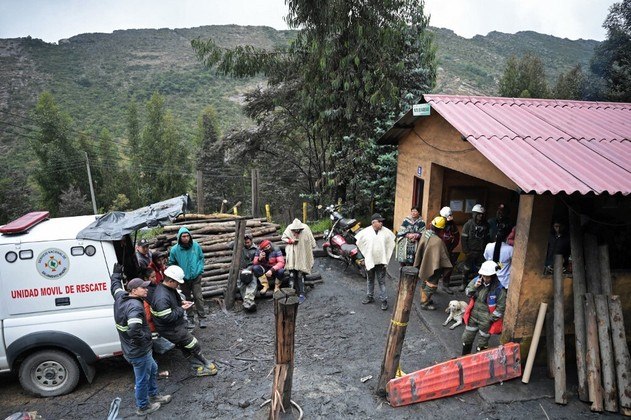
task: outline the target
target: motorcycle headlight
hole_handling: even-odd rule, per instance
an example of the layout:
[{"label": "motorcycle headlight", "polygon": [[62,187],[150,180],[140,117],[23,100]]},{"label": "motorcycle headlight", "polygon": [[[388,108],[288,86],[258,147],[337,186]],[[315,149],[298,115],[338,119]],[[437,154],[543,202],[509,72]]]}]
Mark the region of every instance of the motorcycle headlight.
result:
[{"label": "motorcycle headlight", "polygon": [[327,229],[323,231],[323,236],[326,237],[328,236],[329,232],[329,230]]}]

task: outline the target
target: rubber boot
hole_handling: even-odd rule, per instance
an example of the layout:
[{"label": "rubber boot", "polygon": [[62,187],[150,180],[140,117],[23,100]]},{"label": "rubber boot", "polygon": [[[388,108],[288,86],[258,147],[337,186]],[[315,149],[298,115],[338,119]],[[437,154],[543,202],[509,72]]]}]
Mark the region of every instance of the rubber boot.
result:
[{"label": "rubber boot", "polygon": [[281,282],[278,280],[276,280],[274,290],[275,292],[280,290],[281,286]]},{"label": "rubber boot", "polygon": [[263,287],[260,292],[261,295],[265,294],[269,289],[269,282],[266,275],[262,275],[259,279]]},{"label": "rubber boot", "polygon": [[473,344],[472,343],[468,344],[463,343],[462,352],[463,357],[465,355],[471,354]]},{"label": "rubber boot", "polygon": [[208,375],[215,375],[217,374],[217,370],[215,365],[211,362],[206,359],[201,353],[195,353],[197,354],[193,354],[193,357],[202,363],[203,367],[208,371]]},{"label": "rubber boot", "polygon": [[480,346],[478,347],[477,347],[476,351],[479,352],[483,351],[488,349],[488,346]]}]

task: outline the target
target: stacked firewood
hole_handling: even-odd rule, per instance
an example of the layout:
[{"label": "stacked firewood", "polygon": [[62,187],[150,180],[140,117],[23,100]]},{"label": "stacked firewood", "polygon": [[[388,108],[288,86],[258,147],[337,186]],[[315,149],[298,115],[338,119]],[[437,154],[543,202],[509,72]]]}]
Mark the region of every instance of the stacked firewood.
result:
[{"label": "stacked firewood", "polygon": [[[597,412],[619,412],[626,416],[631,416],[631,358],[626,338],[622,307],[620,297],[614,293],[610,268],[608,245],[598,244],[596,236],[582,230],[579,215],[571,211],[570,216],[571,251],[573,272],[572,284],[573,290],[574,316],[573,323],[575,335],[579,399],[591,403],[591,410]],[[547,359],[554,358],[554,370],[556,402],[563,404],[567,403],[565,383],[565,355],[563,311],[563,301],[562,256],[556,255],[554,276],[555,296],[554,328],[549,334],[554,334],[553,345]],[[556,316],[561,318],[559,323]]]},{"label": "stacked firewood", "polygon": [[[178,230],[183,226],[188,228],[192,237],[201,247],[205,257],[204,270],[202,277],[202,288],[204,297],[210,297],[224,294],[228,281],[228,276],[233,255],[233,242],[235,238],[235,216],[223,214],[188,214],[179,217],[173,225],[165,226],[162,234],[157,236],[150,246],[152,250],[168,252],[172,246],[176,244]],[[246,218],[246,232],[252,234],[254,243],[257,244],[266,239],[279,246],[282,244],[278,224],[267,222],[265,218]]]}]

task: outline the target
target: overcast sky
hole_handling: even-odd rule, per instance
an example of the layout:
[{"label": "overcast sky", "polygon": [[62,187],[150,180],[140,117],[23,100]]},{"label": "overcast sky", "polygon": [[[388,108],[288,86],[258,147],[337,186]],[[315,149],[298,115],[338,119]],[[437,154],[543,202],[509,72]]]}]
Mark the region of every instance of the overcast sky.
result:
[{"label": "overcast sky", "polygon": [[[0,38],[9,38],[30,36],[52,42],[82,33],[97,32],[109,33],[117,29],[148,28],[181,28],[220,24],[264,25],[279,29],[287,29],[283,19],[287,9],[284,0],[0,0]],[[471,37],[477,34],[485,35],[491,31],[514,33],[525,29],[570,39],[590,39],[603,40],[607,35],[601,26],[614,0],[426,0],[426,12],[431,15],[431,26],[450,28],[461,36]]]}]

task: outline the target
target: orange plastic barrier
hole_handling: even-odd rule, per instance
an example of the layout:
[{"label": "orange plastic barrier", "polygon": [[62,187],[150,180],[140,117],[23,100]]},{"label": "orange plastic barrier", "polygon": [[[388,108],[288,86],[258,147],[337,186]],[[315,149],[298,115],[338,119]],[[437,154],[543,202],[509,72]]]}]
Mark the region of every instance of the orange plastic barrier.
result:
[{"label": "orange plastic barrier", "polygon": [[390,380],[386,386],[387,398],[391,405],[395,407],[421,402],[461,393],[481,387],[521,376],[520,346],[515,343],[508,343],[498,347],[448,361]]}]

